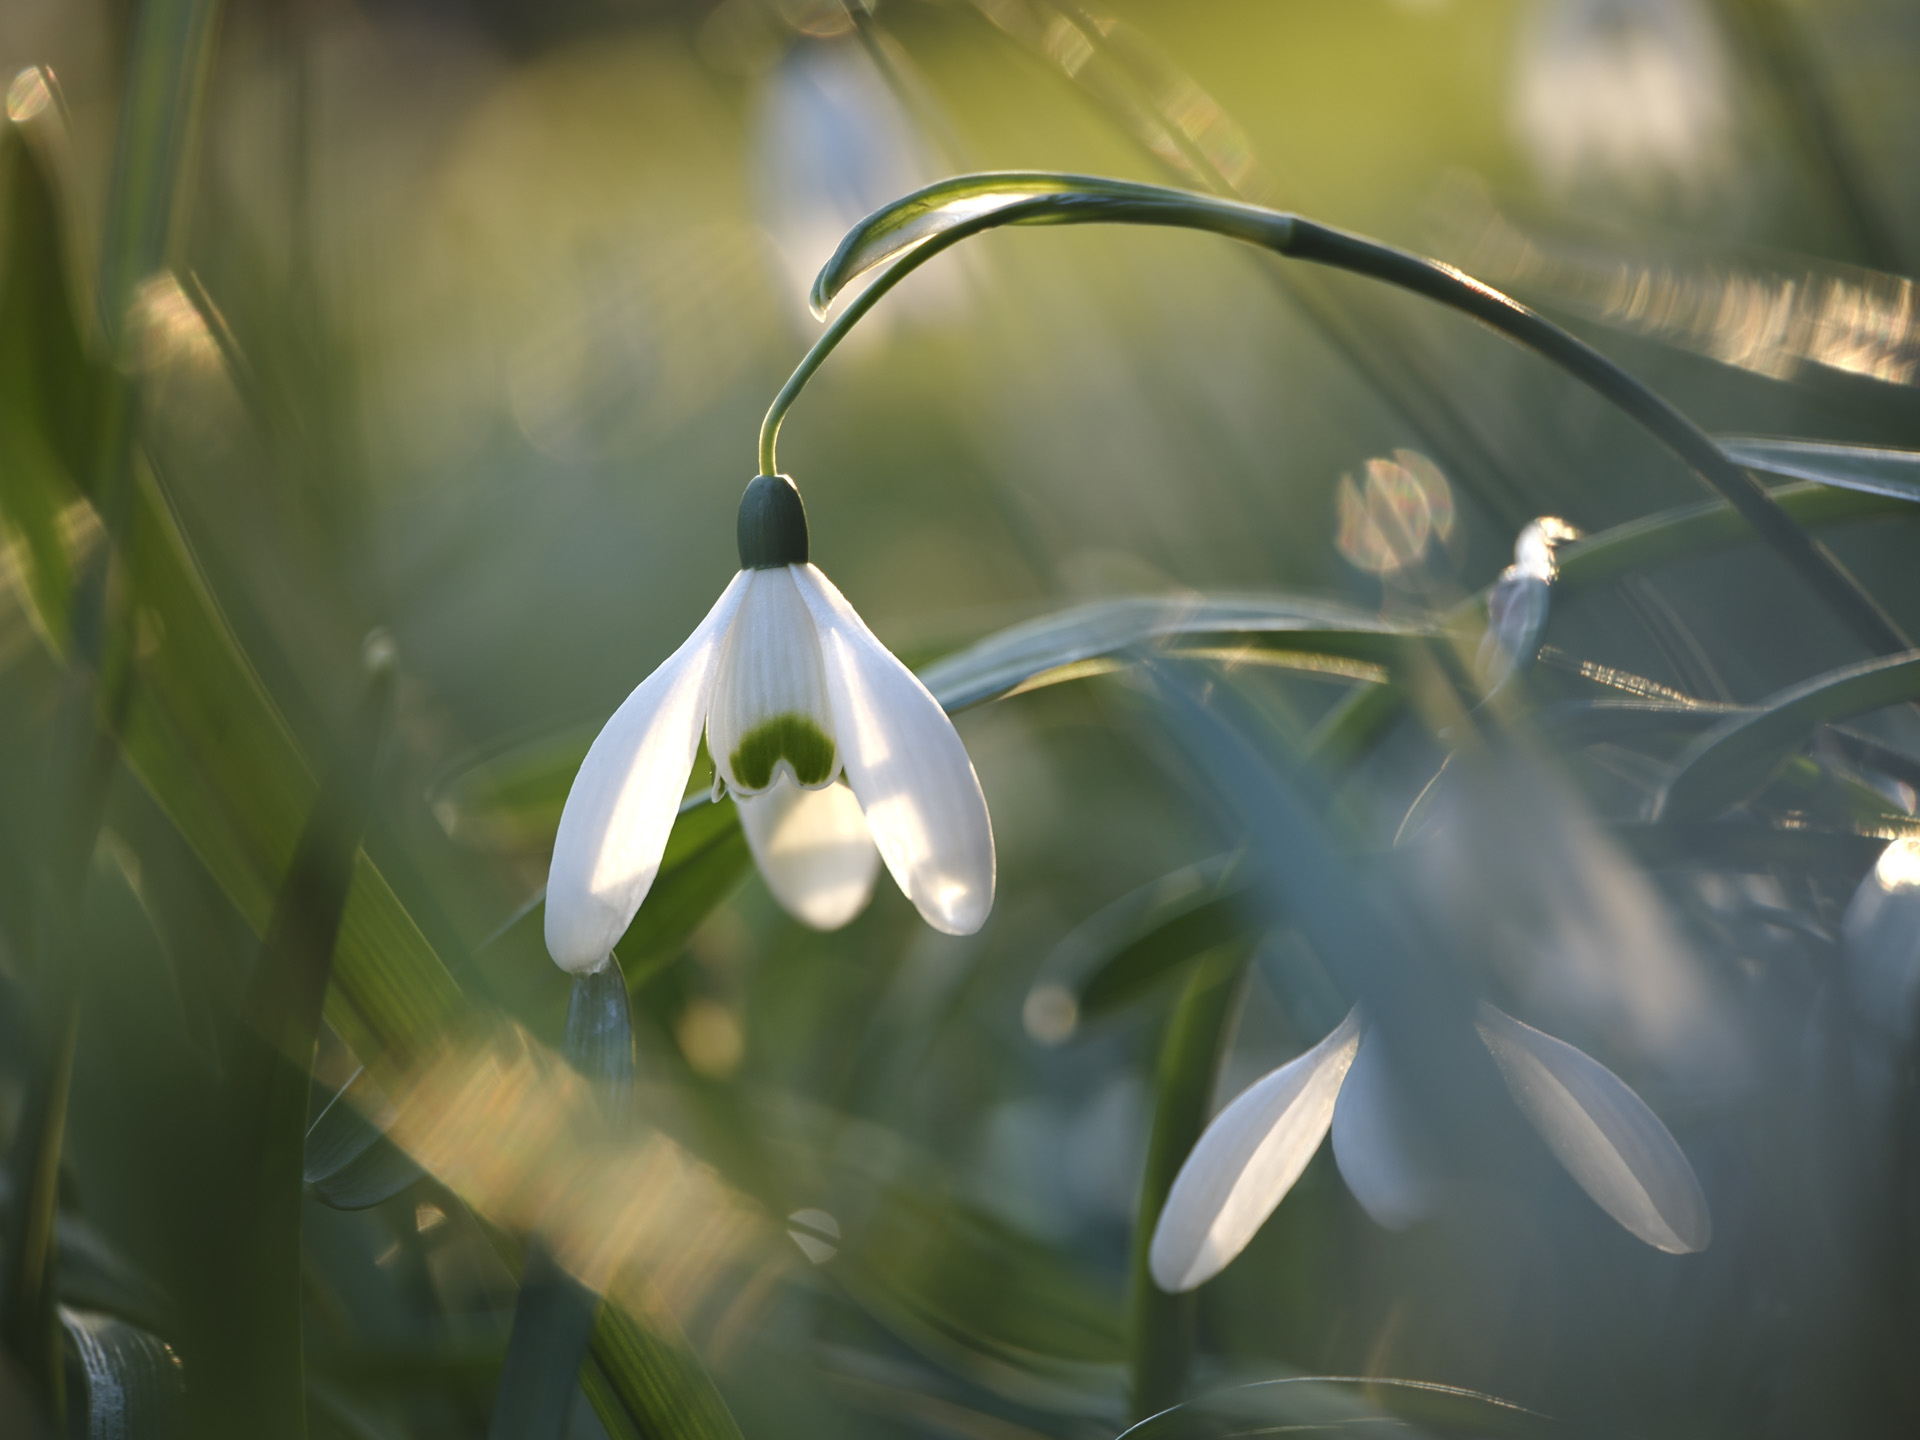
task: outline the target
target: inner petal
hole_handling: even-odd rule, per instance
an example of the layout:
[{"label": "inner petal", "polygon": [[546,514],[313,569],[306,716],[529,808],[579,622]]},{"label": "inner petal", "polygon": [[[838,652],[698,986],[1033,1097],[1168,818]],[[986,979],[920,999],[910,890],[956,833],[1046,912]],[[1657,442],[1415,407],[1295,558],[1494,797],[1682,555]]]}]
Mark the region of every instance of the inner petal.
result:
[{"label": "inner petal", "polygon": [[800,786],[812,788],[830,783],[840,770],[820,646],[813,617],[801,599],[787,568],[756,570],[726,639],[708,715],[708,745],[722,780],[737,795],[765,792],[782,773]]}]

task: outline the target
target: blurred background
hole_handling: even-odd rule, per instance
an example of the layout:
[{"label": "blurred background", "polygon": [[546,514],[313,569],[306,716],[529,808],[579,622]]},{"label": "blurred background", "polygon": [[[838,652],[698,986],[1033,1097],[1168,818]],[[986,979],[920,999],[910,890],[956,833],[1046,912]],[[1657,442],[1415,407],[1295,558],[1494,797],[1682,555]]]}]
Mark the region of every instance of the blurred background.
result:
[{"label": "blurred background", "polygon": [[[1149,179],[1291,209],[1461,266],[1573,328],[1712,433],[1920,447],[1920,8],[1893,0],[12,0],[0,11],[0,76],[9,79],[0,1132],[13,1137],[6,1201],[16,1231],[46,1056],[78,1013],[56,1154],[71,1434],[225,1433],[191,1409],[196,1376],[244,1369],[256,1305],[296,1306],[305,1423],[318,1436],[486,1435],[516,1300],[516,1241],[552,1222],[545,1121],[457,1103],[477,1081],[364,1053],[384,1036],[363,993],[327,1001],[304,1123],[366,1065],[397,1151],[381,1183],[330,1200],[310,1142],[298,1264],[269,1302],[211,1200],[272,1146],[225,1122],[260,934],[315,782],[352,749],[370,635],[392,676],[391,726],[366,796],[363,871],[374,866],[460,998],[444,1033],[500,1026],[537,1058],[560,1044],[568,980],[546,960],[536,907],[566,782],[618,700],[681,641],[734,571],[734,513],[766,405],[821,324],[807,311],[810,278],[866,212],[966,169],[1038,169]],[[980,705],[958,719],[994,816],[1001,878],[990,924],[957,940],[929,932],[889,883],[846,930],[817,935],[772,903],[737,841],[691,839],[619,955],[632,985],[640,1115],[740,1225],[693,1280],[648,1273],[690,1362],[746,1435],[1110,1436],[1143,1413],[1134,1255],[1163,1033],[1217,937],[1172,942],[1116,1000],[1088,1006],[1084,977],[1141,933],[1147,901],[1089,935],[1089,916],[1243,844],[1265,787],[1300,785],[1328,819],[1325,843],[1380,855],[1462,741],[1459,705],[1415,704],[1338,764],[1302,760],[1327,718],[1380,676],[1340,667],[1237,668],[1216,653]],[[1910,910],[1873,932],[1885,1004],[1849,991],[1845,917],[1862,878],[1896,901],[1920,877],[1883,864],[1920,778],[1920,722],[1898,705],[1821,734],[1794,775],[1741,802],[1749,829],[1815,838],[1759,850],[1643,829],[1690,733],[1649,738],[1534,733],[1523,718],[1419,815],[1451,829],[1420,858],[1368,875],[1434,952],[1393,962],[1439,974],[1588,1050],[1634,1086],[1682,1146],[1714,1207],[1703,1254],[1663,1255],[1615,1226],[1509,1121],[1438,1215],[1401,1232],[1380,1227],[1321,1154],[1246,1255],[1170,1322],[1192,1347],[1164,1400],[1280,1376],[1394,1377],[1482,1390],[1594,1434],[1910,1433],[1919,1410]],[[1544,514],[1589,534],[1711,498],[1672,456],[1549,365],[1427,302],[1206,237],[1121,229],[1001,231],[915,274],[828,361],[785,426],[782,461],[809,504],[815,561],[916,668],[1040,615],[1117,597],[1287,593],[1394,628],[1436,627],[1500,575],[1522,527]],[[1756,545],[1694,542],[1573,591],[1556,593],[1524,709],[1599,699],[1747,705],[1868,655],[1777,560]],[[103,587],[153,713],[98,709],[120,737],[85,844],[79,931],[47,943],[39,854],[64,831],[56,761],[73,734],[87,560],[167,515],[182,566]],[[1324,949],[1271,915],[1252,923],[1219,984],[1238,986],[1209,1109],[1328,1032],[1357,995]],[[27,314],[72,303],[88,372],[131,395],[133,530],[36,490],[36,403],[58,408],[58,369]],[[179,80],[172,200],[136,270],[119,265],[130,100]],[[1910,629],[1920,600],[1900,503],[1821,531]],[[1272,772],[1242,773],[1168,695],[1234,690]],[[139,1384],[82,1363],[82,1334],[152,1369]],[[567,1433],[622,1434],[586,1376]],[[189,642],[169,606],[215,618],[171,679],[142,678]],[[89,1397],[125,1383],[135,1418],[106,1429]],[[565,1223],[659,1228],[613,1202]]]}]

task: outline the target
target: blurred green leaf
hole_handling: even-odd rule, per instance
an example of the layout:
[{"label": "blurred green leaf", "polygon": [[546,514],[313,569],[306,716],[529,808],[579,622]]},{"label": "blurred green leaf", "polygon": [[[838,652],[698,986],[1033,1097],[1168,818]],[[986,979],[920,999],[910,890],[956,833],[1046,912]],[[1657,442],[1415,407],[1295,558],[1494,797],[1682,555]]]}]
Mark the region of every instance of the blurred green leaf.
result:
[{"label": "blurred green leaf", "polygon": [[78,1008],[69,997],[56,1027],[53,1044],[32,1059],[29,1081],[22,1096],[7,1167],[9,1193],[13,1199],[4,1232],[5,1285],[0,1294],[0,1347],[10,1354],[41,1391],[42,1400],[57,1420],[65,1415],[65,1375],[56,1298],[58,1183],[78,1022]]},{"label": "blurred green leaf", "polygon": [[1248,912],[1239,893],[1244,883],[1237,875],[1238,853],[1230,852],[1172,872],[1117,899],[1082,922],[1058,942],[1041,967],[1034,987],[1057,986],[1073,994],[1077,1016],[1084,1020],[1099,1019],[1138,998],[1183,963],[1216,946],[1265,928],[1258,916]]},{"label": "blurred green leaf", "polygon": [[[520,1284],[511,1333],[496,1392],[488,1435],[494,1440],[561,1440],[601,1299],[556,1264],[537,1241],[529,1246]],[[660,1432],[669,1439],[679,1432],[668,1426]]]},{"label": "blurred green leaf", "polygon": [[[1556,595],[1603,583],[1624,574],[1689,560],[1754,542],[1753,532],[1727,502],[1712,501],[1655,513],[1567,544],[1556,553],[1557,572],[1554,585]],[[1784,485],[1770,492],[1774,502],[1801,526],[1824,526],[1889,516],[1915,517],[1913,502],[1907,498],[1808,482]]]},{"label": "blurred green leaf", "polygon": [[1719,442],[1729,456],[1752,470],[1920,504],[1920,452],[1821,442],[1728,436]]},{"label": "blurred green leaf", "polygon": [[1281,1433],[1307,1435],[1486,1437],[1490,1440],[1529,1440],[1562,1432],[1557,1421],[1494,1396],[1451,1386],[1389,1378],[1297,1377],[1242,1386],[1184,1404],[1144,1420],[1124,1433],[1128,1440],[1226,1440],[1230,1437]]},{"label": "blurred green leaf", "polygon": [[42,628],[59,649],[68,642],[73,535],[69,533],[73,511],[61,503],[64,477],[82,474],[87,461],[86,411],[98,379],[86,356],[73,307],[73,289],[65,261],[57,199],[40,152],[20,126],[8,125],[0,136],[0,173],[4,173],[6,222],[4,272],[0,274],[0,505],[4,505],[6,528],[19,537],[27,588]]},{"label": "blurred green leaf", "polygon": [[368,1113],[383,1102],[362,1070],[334,1097],[307,1131],[302,1176],[317,1199],[335,1209],[352,1210],[371,1208],[394,1196],[422,1178],[424,1172],[411,1158],[385,1138],[382,1129]]},{"label": "blurred green leaf", "polygon": [[1124,1378],[1125,1337],[1121,1297],[1071,1259],[973,1207],[900,1182],[886,1187],[870,1222],[848,1233],[831,1272],[861,1306],[915,1350],[994,1393],[1040,1409],[1065,1412],[1118,1410]]},{"label": "blurred green leaf", "polygon": [[1920,697],[1920,651],[1845,667],[1780,691],[1749,711],[1726,718],[1686,748],[1660,802],[1658,816],[1664,820],[1710,819],[1750,795],[1821,725]]},{"label": "blurred green leaf", "polygon": [[1141,1419],[1178,1402],[1185,1389],[1193,1351],[1196,1298],[1193,1293],[1168,1294],[1154,1282],[1149,1265],[1152,1237],[1173,1182],[1210,1118],[1212,1094],[1232,1027],[1247,952],[1237,945],[1210,955],[1190,976],[1168,1019],[1155,1074],[1153,1118],[1133,1233],[1130,1261],[1130,1350],[1132,1415]]},{"label": "blurred green leaf", "polygon": [[1246,649],[1385,664],[1405,654],[1409,643],[1424,643],[1432,633],[1419,625],[1395,622],[1331,602],[1286,596],[1206,597],[1125,597],[1078,607],[1002,631],[924,668],[919,674],[928,688],[950,713],[1014,692],[1102,671],[1095,666],[1133,649],[1150,645],[1191,649]]},{"label": "blurred green leaf", "polygon": [[[617,1400],[626,1414],[638,1420],[640,1432],[651,1440],[740,1440],[740,1430],[706,1370],[670,1315],[655,1306],[643,1323],[616,1305],[602,1305],[594,1329],[591,1351],[594,1364],[582,1373],[600,1416],[609,1416],[608,1400]],[[598,1385],[602,1377],[612,1394],[603,1399]]]},{"label": "blurred green leaf", "polygon": [[167,1344],[158,1337],[114,1316],[61,1306],[60,1317],[83,1388],[86,1440],[162,1440],[185,1435],[185,1377],[179,1362]]},{"label": "blurred green leaf", "polygon": [[678,957],[689,935],[737,885],[750,867],[751,859],[735,806],[699,798],[685,803],[669,839],[655,886],[614,949],[630,988]]},{"label": "blurred green leaf", "polygon": [[429,790],[433,814],[451,839],[474,848],[505,851],[536,850],[550,845],[574,777],[594,737],[591,729],[569,729],[455,763]]}]

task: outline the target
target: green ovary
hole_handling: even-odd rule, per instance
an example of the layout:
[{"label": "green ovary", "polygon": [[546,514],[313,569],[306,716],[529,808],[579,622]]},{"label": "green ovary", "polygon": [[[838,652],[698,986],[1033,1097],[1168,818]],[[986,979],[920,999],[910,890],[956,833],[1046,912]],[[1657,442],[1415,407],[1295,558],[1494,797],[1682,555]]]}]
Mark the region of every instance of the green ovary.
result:
[{"label": "green ovary", "polygon": [[783,756],[789,763],[796,781],[803,786],[817,786],[828,780],[834,772],[836,753],[834,741],[807,717],[791,712],[774,716],[745,735],[728,759],[737,786],[750,791],[765,790],[771,783],[775,767]]}]

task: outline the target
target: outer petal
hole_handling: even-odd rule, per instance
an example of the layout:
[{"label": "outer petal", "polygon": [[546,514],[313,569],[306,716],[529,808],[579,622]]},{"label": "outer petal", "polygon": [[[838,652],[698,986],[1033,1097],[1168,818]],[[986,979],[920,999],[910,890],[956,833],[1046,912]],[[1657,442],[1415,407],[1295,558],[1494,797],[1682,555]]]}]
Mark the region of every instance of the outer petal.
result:
[{"label": "outer petal", "polygon": [[735,795],[743,829],[759,869],[778,902],[799,921],[819,930],[835,930],[852,921],[868,904],[878,874],[879,858],[859,802],[847,786],[834,784],[818,789],[802,789],[783,776],[763,795]]},{"label": "outer petal", "polygon": [[1188,1291],[1214,1276],[1242,1250],[1300,1175],[1327,1132],[1340,1088],[1359,1046],[1359,1018],[1357,1009],[1318,1045],[1247,1089],[1214,1118],[1178,1173],[1156,1226],[1148,1255],[1154,1282],[1170,1292]]},{"label": "outer petal", "polygon": [[949,934],[969,934],[979,929],[991,908],[995,881],[994,846],[986,803],[968,755],[946,713],[916,677],[875,638],[849,604],[818,569],[810,564],[791,567],[798,588],[818,624],[840,754],[848,779],[863,808],[876,845],[897,883],[931,926]]},{"label": "outer petal", "polygon": [[1330,1129],[1335,1160],[1349,1189],[1374,1221],[1389,1229],[1402,1230],[1432,1213],[1439,1200],[1438,1187],[1422,1137],[1410,1125],[1386,1051],[1376,1031],[1364,1033],[1351,1067],[1340,1090]]},{"label": "outer petal", "polygon": [[720,647],[749,577],[741,571],[692,635],[629,695],[595,739],[572,784],[556,836],[545,905],[545,937],[551,955],[562,968],[581,974],[603,962],[643,901],[655,877],[698,746]]},{"label": "outer petal", "polygon": [[1638,1238],[1665,1252],[1686,1253],[1704,1249],[1712,1236],[1708,1205],[1689,1163],[1663,1124],[1626,1084],[1587,1054],[1483,1004],[1477,1024],[1479,1034],[1494,1058],[1517,1105],[1570,1174],[1599,1206]]}]

